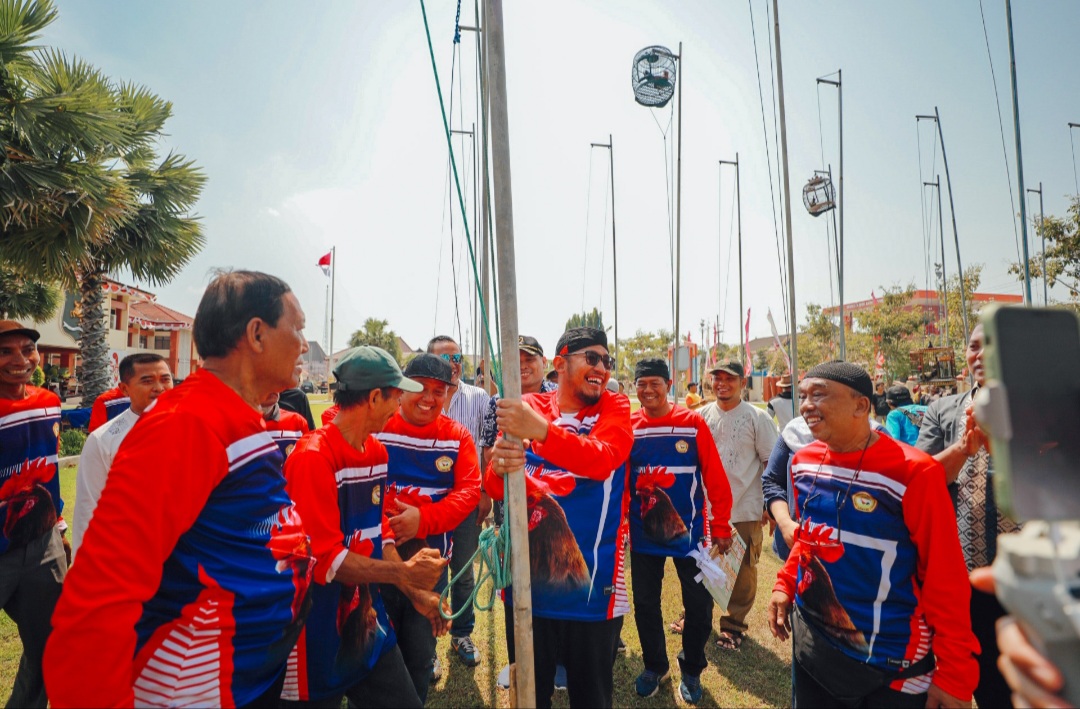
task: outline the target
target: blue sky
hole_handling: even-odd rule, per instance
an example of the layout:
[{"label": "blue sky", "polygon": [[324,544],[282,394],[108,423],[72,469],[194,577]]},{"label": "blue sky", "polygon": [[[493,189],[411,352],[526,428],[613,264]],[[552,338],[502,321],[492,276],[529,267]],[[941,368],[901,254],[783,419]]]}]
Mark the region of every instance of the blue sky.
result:
[{"label": "blue sky", "polygon": [[[275,273],[290,282],[307,312],[310,338],[324,340],[325,279],[314,264],[334,244],[338,251],[335,348],[369,316],[384,318],[414,347],[439,331],[472,340],[470,293],[459,215],[450,224],[446,146],[419,3],[346,0],[318,2],[59,0],[60,17],[42,41],[90,61],[115,78],[141,82],[175,104],[166,145],[195,159],[210,177],[198,210],[204,221],[208,247],[171,285],[156,290],[163,304],[193,314],[213,267],[246,267]],[[630,61],[646,45],[684,46],[681,329],[699,337],[699,321],[721,319],[729,343],[739,336],[738,292],[732,229],[732,172],[719,173],[717,159],[741,158],[745,305],[751,308],[751,336],[766,334],[769,308],[783,329],[783,308],[750,17],[753,6],[775,185],[777,180],[765,1],[704,0],[673,3],[553,0],[543,3],[508,2],[505,13],[520,326],[551,349],[571,313],[598,305],[613,322],[607,152],[588,147],[614,135],[620,335],[671,326],[671,280],[664,143],[656,121],[666,126],[669,110],[652,112],[632,101]],[[901,2],[780,2],[798,308],[831,300],[824,220],[811,218],[799,203],[801,187],[823,161],[838,169],[836,90],[822,86],[819,102],[815,78],[843,69],[846,301],[865,299],[886,285],[927,282],[921,177],[944,175],[929,123],[916,128],[915,115],[941,111],[964,265],[984,264],[983,290],[1020,293],[1020,285],[1005,271],[1017,257],[1016,230],[1017,188],[1004,1],[982,0],[1005,130],[1006,166],[978,0],[913,0]],[[1026,183],[1044,183],[1046,212],[1061,215],[1075,186],[1067,122],[1080,122],[1080,3],[1069,0],[1016,1],[1013,11]],[[468,129],[476,119],[474,35],[465,31],[455,76],[453,126]],[[449,101],[455,3],[433,0],[427,7],[444,96]],[[454,147],[471,199],[473,167],[468,139],[457,138]],[[947,271],[956,271],[946,195]],[[463,3],[462,24],[474,25],[472,3]]]}]

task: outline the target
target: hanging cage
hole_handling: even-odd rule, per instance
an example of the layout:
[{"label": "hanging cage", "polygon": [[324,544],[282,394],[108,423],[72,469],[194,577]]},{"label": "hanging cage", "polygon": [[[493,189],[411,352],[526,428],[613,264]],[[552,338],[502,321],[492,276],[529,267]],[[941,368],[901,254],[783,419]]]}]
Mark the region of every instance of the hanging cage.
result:
[{"label": "hanging cage", "polygon": [[831,179],[827,174],[818,173],[807,182],[803,189],[803,202],[808,212],[813,216],[817,217],[835,208],[834,189]]},{"label": "hanging cage", "polygon": [[667,105],[674,93],[676,78],[676,56],[664,46],[650,46],[638,52],[633,59],[632,82],[635,98],[638,103],[650,107],[659,108]]},{"label": "hanging cage", "polygon": [[916,375],[920,384],[946,384],[955,385],[956,381],[955,352],[949,347],[928,347],[912,351],[909,355],[912,370]]}]

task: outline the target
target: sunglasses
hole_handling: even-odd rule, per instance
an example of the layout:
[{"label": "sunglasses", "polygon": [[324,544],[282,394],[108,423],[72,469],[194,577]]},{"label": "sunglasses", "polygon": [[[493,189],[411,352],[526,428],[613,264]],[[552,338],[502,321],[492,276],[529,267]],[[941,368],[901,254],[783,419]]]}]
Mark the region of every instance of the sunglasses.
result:
[{"label": "sunglasses", "polygon": [[445,360],[453,363],[454,364],[461,364],[463,360],[463,356],[460,352],[456,354],[441,354],[440,357]]},{"label": "sunglasses", "polygon": [[611,371],[615,365],[615,359],[611,356],[607,354],[602,355],[594,351],[585,351],[572,353],[564,356],[583,356],[590,367],[594,367],[601,363],[607,371]]}]

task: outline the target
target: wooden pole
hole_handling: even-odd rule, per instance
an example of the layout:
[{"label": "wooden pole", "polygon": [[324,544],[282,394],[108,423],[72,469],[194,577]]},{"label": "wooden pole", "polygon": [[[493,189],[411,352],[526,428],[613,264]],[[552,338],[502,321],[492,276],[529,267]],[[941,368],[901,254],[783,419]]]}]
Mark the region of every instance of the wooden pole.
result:
[{"label": "wooden pole", "polygon": [[330,300],[330,321],[329,344],[330,351],[328,354],[331,369],[333,364],[332,360],[334,340],[334,303],[336,287],[336,268],[337,264],[336,255],[336,246],[333,246],[331,254],[331,277]]},{"label": "wooden pole", "polygon": [[482,178],[482,202],[481,311],[482,333],[480,345],[486,385],[494,371],[491,366],[489,340],[491,327],[490,294],[490,268],[491,256],[489,248],[490,238],[490,186],[488,124],[489,103],[488,99],[487,46],[487,36],[483,29],[484,25],[481,21],[478,0],[474,4],[476,11],[476,21],[480,27],[477,37],[477,51],[480,63]]},{"label": "wooden pole", "polygon": [[1023,259],[1024,287],[1024,303],[1029,307],[1033,305],[1032,301],[1028,239],[1026,196],[1022,152],[1017,84],[1016,65],[1014,46],[1011,5],[1011,0],[1006,0],[1005,4],[1006,8],[1007,30],[1010,61],[1011,80],[1016,160],[1016,166],[1018,177],[1018,188],[1021,196],[1020,205],[1021,230]]},{"label": "wooden pole", "polygon": [[[793,382],[798,382],[797,335],[797,328],[795,294],[795,278],[791,216],[790,184],[787,145],[786,122],[780,42],[780,35],[777,0],[773,0],[777,82],[782,163],[783,171],[783,189],[787,256],[788,294],[788,315],[790,335],[789,346]],[[798,417],[798,397],[792,397],[793,416]]]},{"label": "wooden pole", "polygon": [[[497,248],[498,294],[502,321],[501,333],[503,353],[517,353],[518,318],[516,291],[516,274],[512,203],[510,147],[507,102],[502,0],[487,0],[484,27],[488,50],[489,89]],[[519,706],[536,707],[536,694],[533,651],[531,586],[524,469],[506,474],[507,525],[510,529],[512,548],[511,566],[513,586],[516,698]],[[503,363],[504,397],[516,399],[521,397],[520,365],[517,356],[508,356]],[[515,437],[505,436],[506,441],[520,443]]]}]

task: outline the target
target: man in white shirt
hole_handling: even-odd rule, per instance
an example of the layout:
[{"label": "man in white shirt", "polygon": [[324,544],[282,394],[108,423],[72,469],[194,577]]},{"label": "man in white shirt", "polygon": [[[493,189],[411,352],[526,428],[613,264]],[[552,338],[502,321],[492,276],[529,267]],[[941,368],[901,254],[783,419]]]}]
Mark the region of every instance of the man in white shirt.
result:
[{"label": "man in white shirt", "polygon": [[[468,565],[468,570],[452,587],[451,604],[454,612],[468,605],[463,614],[455,619],[451,628],[451,647],[467,666],[474,667],[481,662],[481,653],[470,638],[475,622],[472,603],[468,600],[476,584],[471,561],[477,549],[480,525],[491,509],[491,500],[484,494],[480,505],[454,530],[450,569],[452,578]],[[459,346],[450,336],[440,335],[429,341],[426,351],[442,358],[452,365],[452,378],[445,404],[444,413],[467,429],[477,446],[478,457],[482,460],[482,451],[479,445],[484,419],[489,407],[490,397],[486,391],[461,381],[463,357]],[[436,677],[441,673],[436,657]]]},{"label": "man in white shirt", "polygon": [[166,361],[161,355],[146,352],[126,356],[119,364],[120,391],[131,399],[129,409],[97,429],[87,438],[80,457],[76,483],[76,498],[73,522],[72,551],[73,560],[81,543],[106,482],[109,470],[121,443],[144,411],[165,391],[173,387],[172,374]]},{"label": "man in white shirt", "polygon": [[745,620],[754,603],[757,589],[757,565],[762,546],[762,511],[763,507],[762,474],[778,435],[775,423],[767,412],[743,401],[742,394],[746,383],[745,371],[741,362],[732,360],[720,363],[709,372],[716,401],[705,406],[700,411],[711,431],[730,483],[732,496],[731,522],[748,548],[735,583],[726,614],[720,619],[720,648],[738,650],[748,627]]}]

